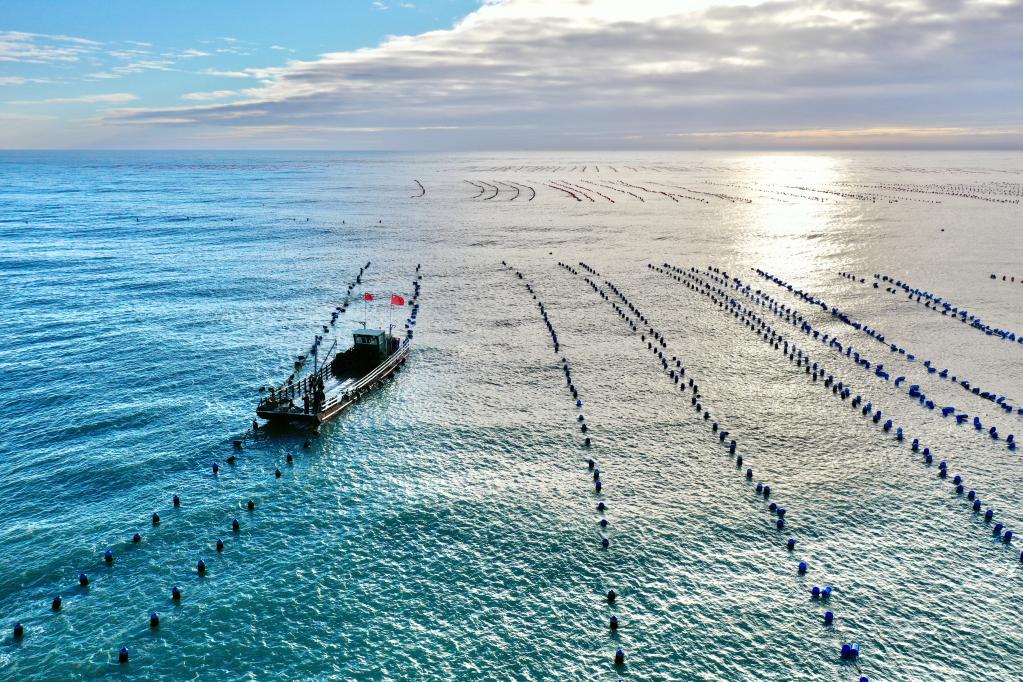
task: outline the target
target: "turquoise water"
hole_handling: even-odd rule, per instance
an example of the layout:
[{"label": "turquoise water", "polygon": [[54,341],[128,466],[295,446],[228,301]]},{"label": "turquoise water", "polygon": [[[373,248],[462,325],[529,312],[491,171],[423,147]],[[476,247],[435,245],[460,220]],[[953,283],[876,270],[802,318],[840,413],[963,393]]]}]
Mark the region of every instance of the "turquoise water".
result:
[{"label": "turquoise water", "polygon": [[[1023,406],[1023,345],[981,333],[872,284],[874,273],[890,274],[961,304],[994,327],[1023,331],[1020,154],[566,154],[432,157],[375,154],[141,153],[4,153],[0,159],[0,263],[2,267],[0,485],[0,679],[181,678],[845,680],[1019,679],[1023,535],[1007,545],[992,533],[995,521],[1023,533],[1023,461],[1004,439],[1023,430],[1023,418],[926,371],[923,358]],[[305,434],[263,429],[226,465],[232,442],[247,430],[261,387],[286,378],[366,261],[373,261],[361,291],[407,291],[420,262],[424,295],[407,369],[303,445]],[[898,388],[819,345],[804,344],[834,374],[906,430],[903,443],[832,395],[706,298],[646,267],[663,263],[723,269],[806,315],[814,326],[864,351],[938,403],[983,419],[983,433],[922,407]],[[698,380],[702,401],[757,473],[749,482],[646,347],[604,299],[557,262],[588,263],[636,304]],[[764,269],[836,306],[917,354],[913,363],[751,271]],[[941,459],[997,513],[990,524],[936,474]],[[386,325],[387,306],[352,306],[336,327],[342,340],[364,319]],[[594,447],[585,451],[561,366],[569,359]],[[556,355],[536,304],[502,260],[520,270],[543,301],[562,346]],[[787,513],[783,532],[752,486],[765,481]],[[610,548],[601,549],[597,500],[606,501]],[[597,459],[605,488],[598,497],[585,461]],[[915,437],[935,453],[930,467],[908,445]],[[860,643],[859,661],[840,660],[842,642]],[[810,599],[813,585],[835,589],[827,602]]]}]

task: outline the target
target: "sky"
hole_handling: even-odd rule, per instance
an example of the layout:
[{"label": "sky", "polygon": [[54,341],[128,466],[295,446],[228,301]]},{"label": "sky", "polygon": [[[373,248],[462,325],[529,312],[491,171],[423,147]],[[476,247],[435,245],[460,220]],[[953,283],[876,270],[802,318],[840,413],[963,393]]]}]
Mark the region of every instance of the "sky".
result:
[{"label": "sky", "polygon": [[1023,0],[289,0],[151,0],[0,0],[0,148],[524,150],[772,148],[1023,148]]}]

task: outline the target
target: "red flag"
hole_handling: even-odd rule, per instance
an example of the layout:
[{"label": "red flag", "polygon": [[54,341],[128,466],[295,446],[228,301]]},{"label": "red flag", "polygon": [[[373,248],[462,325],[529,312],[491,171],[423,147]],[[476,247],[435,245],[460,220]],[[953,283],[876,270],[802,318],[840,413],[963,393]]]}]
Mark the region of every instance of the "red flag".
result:
[{"label": "red flag", "polygon": [[391,299],[391,304],[394,305],[401,306],[405,305],[405,299],[401,296],[397,294],[392,294]]},{"label": "red flag", "polygon": [[374,298],[373,294],[366,292],[364,295],[364,300],[367,301],[372,301],[375,299]]}]

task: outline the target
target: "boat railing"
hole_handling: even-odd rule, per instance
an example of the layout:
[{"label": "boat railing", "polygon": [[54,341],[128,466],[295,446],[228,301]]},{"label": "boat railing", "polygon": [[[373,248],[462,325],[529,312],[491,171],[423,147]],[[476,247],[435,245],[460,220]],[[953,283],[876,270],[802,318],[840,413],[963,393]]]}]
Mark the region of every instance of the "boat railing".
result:
[{"label": "boat railing", "polygon": [[307,376],[297,381],[290,380],[270,389],[270,395],[264,397],[260,400],[259,407],[272,403],[279,403],[283,400],[293,400],[301,397],[308,388],[312,380],[321,379],[326,383],[331,369],[331,361],[337,353],[338,343],[335,339],[318,369]]}]

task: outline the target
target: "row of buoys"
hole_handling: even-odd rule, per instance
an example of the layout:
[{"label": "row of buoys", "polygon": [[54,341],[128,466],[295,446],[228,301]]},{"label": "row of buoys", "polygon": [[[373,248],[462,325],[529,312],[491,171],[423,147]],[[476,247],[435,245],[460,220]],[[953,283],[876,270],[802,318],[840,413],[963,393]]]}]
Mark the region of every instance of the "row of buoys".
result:
[{"label": "row of buoys", "polygon": [[[609,522],[606,515],[607,506],[603,498],[604,481],[601,470],[591,455],[587,460],[587,469],[591,476],[595,494],[598,500],[596,507],[600,517],[598,524],[600,528],[598,532],[601,548],[605,550],[610,549],[610,538],[607,533]],[[582,447],[588,450],[592,445],[583,411],[583,402],[574,381],[571,367],[566,356],[561,356],[561,368],[566,380],[568,391],[578,412],[576,420],[584,437]],[[551,336],[554,353],[559,354],[560,346],[557,340],[557,334],[550,319],[545,306],[531,285],[518,270],[511,269],[523,281],[526,289],[536,303],[545,324]],[[618,647],[614,656],[614,664],[619,669],[624,666],[624,650]],[[611,613],[609,621],[610,631],[615,632],[619,627],[619,620],[617,614]],[[617,595],[613,589],[607,592],[607,603],[613,607],[616,602]],[[559,266],[572,270],[568,265],[559,262]],[[506,262],[502,261],[503,265],[507,266]]]},{"label": "row of buoys", "polygon": [[[421,273],[413,284],[415,293],[410,303],[413,307],[412,319],[413,323],[418,307],[418,298],[421,288],[419,282],[422,278]],[[87,573],[81,572],[78,576],[78,587],[83,590],[90,588],[92,581]],[[103,563],[108,567],[112,567],[115,560],[113,549],[106,549],[102,556]],[[59,593],[50,603],[51,610],[56,612],[62,610],[64,599]],[[182,599],[182,590],[177,584],[171,588],[171,599],[173,603],[180,603]],[[207,572],[207,565],[204,559],[199,558],[194,569],[199,576],[205,576]],[[25,636],[24,626],[20,622],[15,624],[13,635],[18,641]],[[150,627],[156,629],[160,624],[160,617],[158,612],[152,612],[149,616]],[[163,520],[158,511],[150,515],[150,522],[153,527],[159,527]],[[235,517],[230,523],[231,533],[238,535],[241,531],[241,522]],[[126,647],[119,651],[118,659],[120,663],[127,663],[129,655]],[[178,494],[174,494],[171,500],[173,508],[180,509],[182,502]],[[225,544],[222,538],[217,538],[215,545],[217,553],[224,552]],[[142,534],[135,532],[131,539],[131,543],[137,545],[143,541]],[[249,497],[245,506],[249,512],[253,512],[256,506],[255,501]],[[219,475],[220,465],[215,461],[212,465],[212,475]],[[232,465],[236,463],[236,456],[232,454],[226,459],[227,463]],[[295,458],[289,452],[285,458],[289,465],[293,464]],[[258,423],[253,419],[252,432],[258,431]],[[279,479],[282,475],[279,466],[275,471],[275,477]],[[303,445],[307,449],[312,445],[308,438]],[[359,279],[369,264],[368,262],[359,272]],[[416,272],[420,273],[421,265],[417,265]],[[239,448],[239,441],[235,441],[235,446]]]},{"label": "row of buoys", "polygon": [[[1005,282],[1014,283],[1016,282],[1016,276],[1011,276],[1001,275],[1001,281]],[[997,275],[993,273],[990,274],[990,279],[995,280],[999,279]],[[1023,276],[1021,276],[1019,280],[1020,283],[1023,284]]]},{"label": "row of buoys", "polygon": [[[705,274],[721,286],[730,287],[751,301],[767,309],[780,319],[796,328],[802,333],[820,342],[826,347],[848,358],[868,371],[872,369],[875,376],[885,381],[890,380],[890,374],[884,370],[884,364],[875,364],[850,346],[845,346],[834,337],[816,330],[797,309],[780,303],[764,292],[758,289],[754,291],[752,287],[736,277],[729,278],[728,273],[722,273],[716,268],[708,267]],[[944,418],[956,412],[955,408],[940,408],[920,391],[920,386],[915,384],[909,387],[908,397],[927,409],[931,410],[940,409]],[[1015,439],[1011,434],[1006,439],[1008,449],[1016,450]],[[988,435],[995,440],[1000,439],[997,429],[992,427],[988,431]],[[963,424],[968,416],[963,412],[955,416],[958,424]],[[975,429],[980,431],[982,427],[979,417],[974,417]],[[895,380],[895,386],[899,387],[906,377],[900,377]],[[943,378],[947,377],[948,370],[944,370],[938,375]],[[730,297],[723,289],[718,289],[721,295]],[[693,273],[701,272],[692,266],[689,270]],[[930,361],[925,361],[925,367],[931,368]],[[916,357],[910,354],[907,359],[912,360]],[[668,265],[669,269],[683,271]],[[704,282],[701,286],[711,287]],[[877,333],[871,330],[867,333]]]},{"label": "row of buoys", "polygon": [[1023,345],[1023,334],[1018,334],[1014,332],[989,325],[983,322],[980,317],[969,313],[966,309],[928,291],[914,287],[908,283],[886,274],[874,273],[875,289],[878,282],[889,283],[908,294],[909,299],[945,316],[950,316],[989,336],[994,336]]},{"label": "row of buoys", "polygon": [[[887,340],[885,335],[851,318],[835,306],[830,306],[820,298],[796,288],[780,278],[758,268],[752,269],[761,277],[787,290],[794,296],[821,308],[826,312],[830,312],[831,316],[856,330],[864,333],[886,346],[891,352],[900,354],[911,362],[916,360],[916,356],[898,345]],[[1023,408],[1015,408],[1005,397],[993,392],[985,391],[975,386],[959,374],[951,376],[951,381],[959,385],[969,393],[995,404],[1005,412],[1010,414],[1016,411],[1023,416]],[[929,359],[923,362],[929,374],[934,374],[943,379],[949,378],[949,369],[945,368],[939,372]],[[918,398],[920,403],[934,409],[926,400],[926,396],[921,393],[910,396]],[[947,417],[955,412],[955,408],[946,408],[942,415]],[[734,278],[734,282],[737,286],[742,284],[741,280]],[[851,353],[852,347],[846,349],[847,357]],[[807,327],[812,329],[807,322],[803,322]],[[1011,444],[1009,449],[1016,449]],[[763,294],[769,300],[774,300]],[[758,295],[763,293],[757,290]],[[747,286],[747,291],[751,288]]]},{"label": "row of buoys", "polygon": [[[805,368],[805,373],[809,374],[811,369],[811,356],[776,332],[753,311],[741,305],[723,289],[714,289],[698,275],[695,268],[686,271],[666,263],[664,267],[647,266],[708,297],[726,313],[742,321],[745,326],[797,364]],[[852,389],[841,382],[835,382],[832,374],[822,384],[831,390],[832,394],[844,401],[852,395]],[[861,409],[863,415],[871,415],[873,423],[879,424],[882,417],[881,411],[875,409],[869,400]],[[994,531],[1007,544],[1011,542],[1013,537],[1012,531],[1005,531],[1003,524],[997,524]],[[981,504],[974,490],[966,494],[974,512],[980,512]],[[812,378],[815,382],[826,373],[823,367],[814,361]],[[963,495],[964,489],[962,477],[957,475],[953,479],[957,495]],[[922,447],[924,462],[928,466],[934,462],[929,447]],[[943,460],[939,465],[938,478],[947,479],[947,465]],[[864,399],[858,395],[850,401],[853,409],[859,409]],[[912,452],[920,452],[921,446],[919,439],[913,439],[911,447]],[[905,437],[902,427],[897,427],[895,439],[901,442]],[[889,418],[882,427],[884,432],[890,432],[894,424]],[[991,522],[995,512],[989,508],[985,513],[985,521]]]},{"label": "row of buoys", "polygon": [[[599,286],[588,277],[583,277],[593,290],[610,304],[624,321],[635,331],[637,326],[636,319],[641,320],[646,327],[640,334],[640,339],[659,362],[664,373],[677,385],[681,384],[681,390],[685,391],[686,383],[682,381],[686,374],[686,369],[681,359],[676,356],[667,357],[668,344],[665,335],[652,326],[638,307],[610,280],[605,279],[603,283],[626,307],[621,307]],[[716,421],[712,421],[710,411],[703,406],[699,385],[690,373],[687,384],[692,390],[691,403],[694,407],[697,419],[710,424],[710,431],[717,436],[718,442],[724,444],[730,434]],[[773,519],[773,524],[777,531],[785,531],[787,510],[775,501],[769,501],[772,494],[770,485],[758,481],[754,488],[757,495],[763,499]],[[731,438],[727,446],[730,456],[735,455],[736,468],[741,472],[745,466],[745,480],[752,482],[755,473],[741,454],[736,454],[738,440]],[[784,541],[787,551],[796,551],[797,539],[790,536]],[[807,574],[808,568],[806,561],[800,561],[797,570],[800,576]],[[829,611],[825,617],[825,625],[833,625],[834,614]],[[825,599],[831,596],[831,587],[826,587]]]}]

